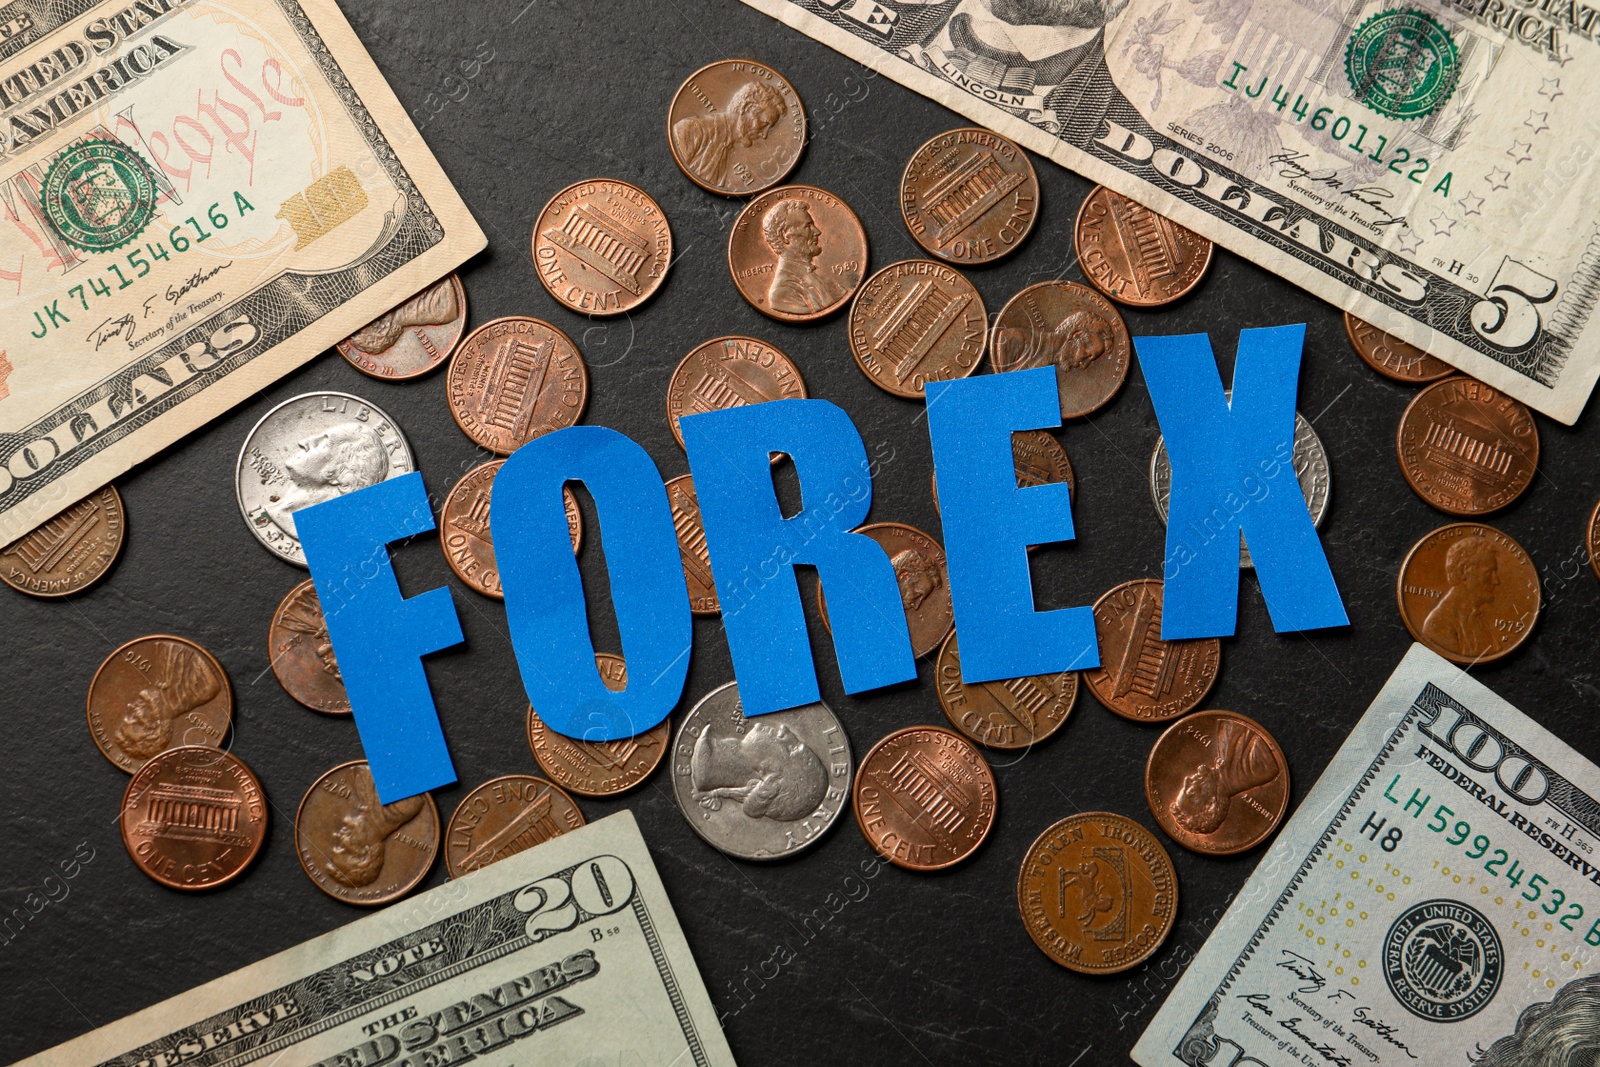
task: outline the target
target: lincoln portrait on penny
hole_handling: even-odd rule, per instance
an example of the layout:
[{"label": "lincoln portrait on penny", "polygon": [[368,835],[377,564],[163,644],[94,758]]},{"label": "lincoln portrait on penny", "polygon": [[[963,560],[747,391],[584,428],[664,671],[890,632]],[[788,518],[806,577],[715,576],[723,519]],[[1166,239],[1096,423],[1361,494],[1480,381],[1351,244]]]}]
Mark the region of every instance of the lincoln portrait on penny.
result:
[{"label": "lincoln portrait on penny", "polygon": [[685,117],[672,126],[672,138],[686,169],[710,185],[724,187],[730,184],[730,156],[735,146],[750,147],[758,140],[764,140],[789,109],[779,92],[763,82],[747,82],[738,88],[721,111],[709,115]]},{"label": "lincoln portrait on penny", "polygon": [[1451,546],[1445,556],[1445,574],[1448,586],[1444,595],[1423,620],[1422,633],[1430,641],[1463,656],[1479,656],[1494,650],[1500,642],[1495,628],[1496,619],[1491,611],[1500,582],[1496,547],[1487,540],[1477,537],[1464,537]]},{"label": "lincoln portrait on penny", "polygon": [[782,199],[769,210],[763,220],[763,237],[778,259],[768,293],[768,303],[774,311],[798,316],[815,314],[837,303],[848,291],[842,282],[816,267],[815,262],[822,252],[822,232],[816,225],[806,204],[799,199]]}]

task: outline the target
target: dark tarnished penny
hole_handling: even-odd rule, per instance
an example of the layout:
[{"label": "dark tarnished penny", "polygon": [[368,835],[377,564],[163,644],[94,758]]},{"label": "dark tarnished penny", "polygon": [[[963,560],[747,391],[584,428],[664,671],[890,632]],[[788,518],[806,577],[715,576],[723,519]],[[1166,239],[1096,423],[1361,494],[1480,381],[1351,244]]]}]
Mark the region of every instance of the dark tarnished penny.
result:
[{"label": "dark tarnished penny", "polygon": [[875,851],[892,864],[912,871],[933,871],[951,867],[971,855],[987,837],[995,820],[997,795],[995,776],[977,748],[959,734],[941,727],[918,726],[898,730],[881,739],[861,760],[853,788],[852,804],[859,828]]},{"label": "dark tarnished penny", "polygon": [[770,66],[749,60],[731,59],[711,63],[690,75],[674,95],[667,116],[668,144],[675,162],[693,182],[710,192],[733,196],[751,196],[783,180],[795,166],[807,141],[807,125],[803,105],[790,82]]},{"label": "dark tarnished penny", "polygon": [[352,710],[313,581],[309,578],[293,588],[285,597],[274,614],[269,629],[268,650],[272,672],[287,694],[302,705],[321,712],[348,715]]},{"label": "dark tarnished penny", "polygon": [[374,906],[390,903],[405,895],[426,877],[440,851],[441,827],[437,806],[429,793],[418,794],[387,805],[381,804],[367,761],[357,760],[334,767],[314,782],[300,803],[295,819],[295,845],[300,864],[312,882],[329,896],[348,904]]},{"label": "dark tarnished penny", "polygon": [[[604,742],[585,741],[569,737],[550,729],[530,705],[527,720],[528,743],[538,764],[553,781],[570,792],[585,796],[612,796],[633,788],[647,779],[661,762],[670,744],[670,719],[632,737]],[[596,664],[602,681],[611,691],[621,691],[627,684],[626,666],[622,657],[607,653],[596,653]]]},{"label": "dark tarnished penny", "polygon": [[81,592],[106,574],[120,553],[126,534],[126,512],[116,488],[107,485],[45,522],[0,551],[0,579],[23,593],[50,598]]},{"label": "dark tarnished penny", "polygon": [[1148,307],[1159,306],[1181,299],[1198,285],[1213,258],[1213,242],[1122,195],[1098,186],[1084,199],[1077,216],[1074,233],[1076,256],[1087,279],[1112,299],[1131,306]]},{"label": "dark tarnished penny", "polygon": [[374,321],[336,346],[341,355],[353,366],[370,376],[394,380],[413,379],[434,370],[448,358],[465,331],[467,306],[464,288],[457,275],[453,273]]},{"label": "dark tarnished penny", "polygon": [[449,821],[445,839],[445,863],[450,878],[457,878],[585,825],[585,819],[573,799],[552,783],[534,776],[512,774],[493,779],[470,791],[458,804]]},{"label": "dark tarnished penny", "polygon": [[1479,523],[1464,522],[1444,526],[1424,536],[1408,554],[1401,567],[1397,584],[1397,597],[1402,620],[1413,637],[1452,662],[1468,665],[1492,661],[1508,654],[1528,639],[1542,606],[1539,573],[1520,543],[1498,530]]},{"label": "dark tarnished penny", "polygon": [[1393,380],[1411,384],[1425,384],[1458,373],[1451,365],[1345,311],[1343,315],[1345,328],[1353,349],[1368,366],[1380,374]]},{"label": "dark tarnished penny", "polygon": [[220,746],[228,730],[232,711],[231,686],[222,665],[206,650],[188,639],[169,635],[153,635],[133,640],[113,651],[99,667],[90,683],[87,700],[87,719],[92,738],[105,757],[125,772],[134,773],[148,760],[165,749],[180,746]]},{"label": "dark tarnished penny", "polygon": [[1402,471],[1414,491],[1432,506],[1451,515],[1467,516],[1487,514],[1511,503],[1529,488],[1539,459],[1539,434],[1534,420],[1526,405],[1470,377],[1458,376],[1427,386],[1415,396],[1402,415],[1397,435],[1397,450]]},{"label": "dark tarnished penny", "polygon": [[[1069,487],[1069,495],[1075,499],[1075,476],[1068,456],[1064,448],[1052,434],[1043,430],[1013,432],[1012,439],[1015,477],[1019,487],[1025,488],[1039,485],[1066,482]],[[936,511],[939,507],[937,478],[935,474],[930,476],[931,492]]]},{"label": "dark tarnished penny", "polygon": [[865,275],[868,255],[867,237],[857,215],[841,200],[825,190],[805,185],[789,185],[768,190],[749,202],[736,219],[729,236],[728,267],[739,293],[760,312],[783,322],[810,322],[827,316],[842,308],[852,298]]},{"label": "dark tarnished penny", "polygon": [[672,434],[682,448],[683,440],[679,420],[684,416],[780,399],[804,399],[808,394],[797,366],[784,353],[768,343],[747,336],[725,336],[708,341],[694,348],[679,364],[669,380],[666,403],[667,415]]},{"label": "dark tarnished penny", "polygon": [[268,808],[260,783],[250,769],[235,755],[210,746],[178,746],[159,753],[143,765],[130,780],[123,798],[120,817],[121,838],[138,869],[163,885],[182,890],[210,889],[234,880],[255,859],[265,840]]},{"label": "dark tarnished penny", "polygon": [[495,454],[507,455],[535,437],[576,423],[584,410],[589,389],[586,363],[571,339],[553,325],[533,317],[511,316],[484,323],[463,340],[451,360],[447,376],[447,400],[452,415],[463,432],[478,445]]},{"label": "dark tarnished penny", "polygon": [[1065,281],[1046,281],[1029,286],[1008,300],[995,320],[990,339],[991,362],[997,372],[1055,365],[1063,419],[1081,417],[1102,408],[1122,389],[1132,357],[1132,341],[1120,313],[1102,295],[1083,285]]},{"label": "dark tarnished penny", "polygon": [[606,316],[621,314],[649,299],[661,286],[672,259],[672,237],[666,217],[655,200],[637,186],[617,180],[593,179],[573,184],[555,194],[540,212],[533,229],[532,254],[539,280],[559,303],[578,314]]},{"label": "dark tarnished penny", "polygon": [[[859,527],[854,532],[869,536],[881,546],[889,557],[899,586],[914,655],[919,658],[937,649],[953,625],[953,611],[945,555],[940,545],[928,534],[914,527],[899,523],[874,523]],[[831,632],[824,592],[818,584],[818,607],[824,624]]]},{"label": "dark tarnished penny", "polygon": [[985,347],[987,315],[978,291],[961,273],[946,265],[930,260],[904,260],[882,268],[868,279],[852,303],[848,317],[849,348],[859,367],[875,385],[896,396],[921,400],[926,382],[965,378],[976,371]]},{"label": "dark tarnished penny", "polygon": [[936,661],[936,682],[940,704],[952,724],[970,739],[995,749],[1024,749],[1053,735],[1066,720],[1075,703],[1079,684],[1077,671],[968,684],[962,682],[957,633],[952,631],[942,645]]},{"label": "dark tarnished penny", "polygon": [[1179,883],[1171,859],[1156,837],[1139,823],[1112,812],[1085,812],[1060,820],[1042,832],[1028,849],[1018,874],[1017,901],[1025,929],[1036,945],[1055,962],[1071,970],[1088,974],[1112,974],[1128,970],[1149,958],[1164,942],[1175,922]]},{"label": "dark tarnished penny", "polygon": [[691,611],[696,614],[718,614],[719,607],[701,515],[691,476],[686,474],[669,480],[666,487],[673,522],[676,533],[689,596]]},{"label": "dark tarnished penny", "polygon": [[1101,667],[1083,672],[1083,680],[1103,706],[1123,717],[1138,722],[1165,722],[1195,709],[1212,687],[1219,673],[1221,646],[1218,638],[1166,641],[1160,639],[1163,585],[1158,579],[1140,579],[1120,584],[1101,596],[1094,606]]},{"label": "dark tarnished penny", "polygon": [[900,183],[900,204],[903,220],[919,245],[937,258],[965,266],[991,263],[1016,250],[1032,229],[1038,214],[1040,190],[1032,164],[1021,148],[1008,139],[984,128],[961,128],[937,135],[920,146],[907,164]]},{"label": "dark tarnished penny", "polygon": [[1185,717],[1169,726],[1152,748],[1145,771],[1145,794],[1159,827],[1182,846],[1203,854],[1230,855],[1249,850],[1268,838],[1280,824],[1287,811],[1290,788],[1289,768],[1282,750],[1270,733],[1253,719],[1230,711],[1204,710]]},{"label": "dark tarnished penny", "polygon": [[[460,579],[472,589],[487,596],[503,600],[503,593],[495,559],[490,522],[490,511],[493,481],[504,460],[494,460],[472,469],[460,478],[447,496],[440,510],[439,525],[442,546],[447,563]],[[575,554],[581,546],[582,520],[576,498],[569,488],[563,487],[563,497],[570,540]]]}]

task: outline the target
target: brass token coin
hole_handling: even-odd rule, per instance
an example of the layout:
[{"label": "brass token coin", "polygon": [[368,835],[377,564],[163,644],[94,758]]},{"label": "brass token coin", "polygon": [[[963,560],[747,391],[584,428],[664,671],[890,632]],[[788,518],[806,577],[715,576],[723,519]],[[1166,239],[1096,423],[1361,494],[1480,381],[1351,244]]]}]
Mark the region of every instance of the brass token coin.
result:
[{"label": "brass token coin", "polygon": [[[1069,496],[1075,499],[1075,476],[1068,456],[1064,448],[1052,434],[1044,430],[1016,431],[1012,436],[1014,471],[1018,486],[1024,488],[1045,484],[1065,482],[1069,485]],[[936,473],[930,476],[931,493],[936,512],[939,508]]]},{"label": "brass token coin", "polygon": [[1396,593],[1402,620],[1413,637],[1450,661],[1468,665],[1498,660],[1522,644],[1531,633],[1541,607],[1540,574],[1520,544],[1500,531],[1480,523],[1464,522],[1441,527],[1424,536],[1410,551],[1400,569]]},{"label": "brass token coin", "polygon": [[937,135],[918,148],[905,167],[900,186],[900,204],[903,220],[918,244],[936,258],[964,266],[992,263],[1018,249],[1037,219],[1040,193],[1036,174],[1026,154],[1012,141],[987,129],[961,128]]},{"label": "brass token coin", "polygon": [[1253,719],[1230,711],[1204,710],[1182,718],[1168,727],[1152,748],[1145,771],[1145,794],[1157,823],[1174,840],[1193,851],[1211,855],[1233,855],[1253,848],[1273,834],[1287,812],[1290,789],[1289,769],[1283,751],[1269,732]]},{"label": "brass token coin", "polygon": [[941,646],[935,668],[939,702],[952,724],[969,738],[988,747],[1005,750],[1027,748],[1053,735],[1066,720],[1075,703],[1079,684],[1077,671],[968,684],[962,681],[957,634],[952,631]]},{"label": "brass token coin", "polygon": [[1586,540],[1587,551],[1592,568],[1595,572],[1597,577],[1600,577],[1600,503],[1591,513],[1587,529]]},{"label": "brass token coin", "polygon": [[270,624],[268,646],[272,671],[287,694],[302,705],[320,712],[348,715],[352,710],[313,581],[308,578],[294,587],[279,605]]},{"label": "brass token coin", "polygon": [[[460,478],[448,494],[440,511],[439,526],[441,542],[447,563],[460,579],[476,592],[498,599],[504,596],[495,559],[490,522],[490,511],[493,481],[504,461],[496,460],[475,467]],[[570,540],[575,554],[581,546],[582,520],[577,501],[570,488],[563,487],[563,497]]]},{"label": "brass token coin", "polygon": [[424,880],[439,853],[441,827],[437,806],[429,793],[420,794],[382,805],[367,762],[360,759],[335,766],[314,782],[300,803],[295,819],[295,847],[301,866],[314,885],[335,899],[353,905],[378,906],[398,900]]},{"label": "brass token coin", "polygon": [[666,486],[671,513],[676,533],[690,601],[691,611],[696,614],[718,614],[719,607],[701,515],[691,476],[686,474],[669,480]]},{"label": "brass token coin", "polygon": [[1088,812],[1064,818],[1043,831],[1028,849],[1018,875],[1017,900],[1024,926],[1035,944],[1054,961],[1071,970],[1088,974],[1111,974],[1129,970],[1153,955],[1170,933],[1175,921],[1178,890],[1176,871],[1167,852],[1151,832],[1129,818],[1109,812]]},{"label": "brass token coin", "polygon": [[690,180],[710,192],[732,196],[751,196],[783,180],[796,165],[807,140],[806,116],[800,99],[790,82],[770,66],[749,60],[733,59],[711,63],[688,76],[670,103],[667,119],[668,144],[675,162]]},{"label": "brass token coin", "polygon": [[781,399],[804,399],[807,395],[805,384],[796,365],[777,348],[755,338],[728,335],[698,345],[678,364],[669,381],[666,403],[669,426],[676,441],[683,448],[683,439],[679,421],[683,416]]},{"label": "brass token coin", "polygon": [[1343,315],[1345,328],[1353,349],[1368,366],[1385,377],[1409,384],[1425,384],[1458,373],[1451,365],[1345,311]]},{"label": "brass token coin", "polygon": [[655,200],[637,186],[618,180],[592,179],[570,185],[553,196],[540,213],[533,229],[532,256],[541,283],[560,304],[579,314],[603,316],[623,314],[649,299],[661,286],[672,259],[672,237],[666,217]]},{"label": "brass token coin", "polygon": [[588,390],[587,364],[572,341],[555,326],[535,318],[514,316],[496,319],[477,327],[458,347],[447,372],[447,400],[452,416],[465,434],[484,449],[504,457],[535,437],[576,423],[584,411]]},{"label": "brass token coin", "polygon": [[154,635],[133,640],[113,651],[98,668],[90,684],[87,700],[87,719],[92,738],[106,758],[122,770],[132,774],[162,750],[180,746],[220,746],[231,724],[232,698],[228,678],[221,664],[206,649],[182,637]]},{"label": "brass token coin", "polygon": [[1089,287],[1066,281],[1047,281],[1028,286],[1009,300],[996,318],[990,339],[991,361],[998,372],[1055,365],[1063,419],[1085,416],[1110,403],[1125,383],[1132,357],[1132,341],[1121,315],[1111,303]]},{"label": "brass token coin", "polygon": [[1098,186],[1084,199],[1077,216],[1074,233],[1077,258],[1089,282],[1113,299],[1132,306],[1152,307],[1174,302],[1191,292],[1204,276],[1213,258],[1213,242],[1122,195]]},{"label": "brass token coin", "polygon": [[1413,490],[1433,507],[1453,516],[1481,515],[1500,509],[1517,499],[1532,483],[1539,457],[1539,437],[1536,423],[1526,405],[1474,379],[1458,375],[1425,387],[1413,398],[1401,418],[1397,435],[1397,450],[1402,471]]},{"label": "brass token coin", "polygon": [[83,591],[105,575],[120,554],[126,535],[126,512],[116,488],[107,485],[45,522],[0,551],[0,580],[21,592],[44,598],[60,597]]},{"label": "brass token coin", "polygon": [[852,792],[852,804],[859,828],[875,851],[890,863],[914,872],[946,869],[966,859],[983,843],[994,825],[998,789],[992,772],[979,750],[959,734],[941,727],[919,726],[897,730],[876,743],[861,761]]},{"label": "brass token coin", "polygon": [[1197,707],[1215,683],[1220,667],[1220,639],[1214,638],[1168,641],[1160,638],[1163,585],[1158,579],[1140,579],[1118,585],[1099,598],[1093,607],[1102,665],[1083,672],[1083,679],[1099,702],[1118,715],[1136,722],[1163,722],[1182,716]]},{"label": "brass token coin", "polygon": [[465,291],[457,275],[453,273],[374,321],[336,346],[341,355],[355,368],[373,377],[395,380],[411,379],[427,374],[448,359],[465,330],[467,311]]},{"label": "brass token coin", "polygon": [[[670,744],[670,719],[632,737],[604,742],[592,742],[569,737],[550,729],[530,705],[527,720],[527,732],[530,748],[541,769],[556,783],[570,792],[585,796],[612,796],[629,790],[645,781],[662,761]],[[597,653],[595,659],[602,682],[612,691],[622,691],[627,685],[627,669],[622,657],[607,653]]]},{"label": "brass token coin", "polygon": [[823,189],[805,185],[787,185],[768,190],[750,201],[736,219],[729,236],[728,267],[740,294],[761,313],[785,322],[811,322],[840,310],[853,297],[866,272],[868,252],[866,233],[855,213],[841,200]]},{"label": "brass token coin", "polygon": [[449,877],[457,878],[585,825],[585,819],[572,798],[550,782],[533,776],[512,774],[490,780],[464,796],[450,818],[446,834],[445,861]]},{"label": "brass token coin", "polygon": [[236,879],[258,855],[266,836],[267,804],[259,782],[249,768],[233,754],[208,746],[178,746],[158,753],[132,775],[123,798],[120,816],[121,838],[136,867],[161,884],[174,889],[197,890],[214,888]]},{"label": "brass token coin", "polygon": [[888,265],[869,278],[853,302],[847,319],[850,351],[866,377],[886,392],[909,399],[922,399],[926,382],[965,378],[976,371],[985,347],[987,315],[977,290],[959,271],[931,260],[907,260]]},{"label": "brass token coin", "polygon": [[[953,611],[945,556],[941,546],[929,535],[914,527],[899,523],[875,523],[859,527],[854,532],[867,535],[880,544],[890,559],[899,586],[914,655],[919,658],[937,649],[953,625]],[[819,611],[825,627],[831,629],[823,589],[819,583],[817,595]]]}]

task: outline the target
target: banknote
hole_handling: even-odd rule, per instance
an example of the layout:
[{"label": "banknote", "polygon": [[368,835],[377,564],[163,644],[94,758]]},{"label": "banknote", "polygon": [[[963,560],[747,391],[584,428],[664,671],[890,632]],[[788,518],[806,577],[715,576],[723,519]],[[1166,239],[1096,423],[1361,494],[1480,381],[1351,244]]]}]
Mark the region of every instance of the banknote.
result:
[{"label": "banknote", "polygon": [[699,974],[631,812],[624,811],[539,845],[21,1062],[16,1067],[246,1067],[436,1067],[477,1061],[488,1067],[535,1063],[581,1067],[730,1067],[734,1062]]},{"label": "banknote", "polygon": [[[1574,422],[1600,374],[1600,348],[1590,316],[1600,292],[1600,216],[1594,206],[1600,122],[1587,102],[1600,69],[1597,8],[1570,0],[744,0],[749,4],[900,82],[1197,232],[1565,423]],[[1118,240],[1144,257],[1155,282],[1172,261],[1172,234],[1141,208],[1114,218]],[[978,162],[947,182],[948,214],[968,213],[999,181]]]},{"label": "banknote", "polygon": [[0,0],[0,545],[10,541],[389,310],[484,247],[486,239],[332,0]]},{"label": "banknote", "polygon": [[[1144,1067],[1399,1067],[1569,1067],[1592,1062],[1600,1030],[1600,769],[1467,674],[1420,645],[1414,644],[1268,852],[1142,1036],[1132,1055]],[[1195,776],[1226,782],[1225,753]],[[1212,790],[1222,805],[1250,799]]]}]

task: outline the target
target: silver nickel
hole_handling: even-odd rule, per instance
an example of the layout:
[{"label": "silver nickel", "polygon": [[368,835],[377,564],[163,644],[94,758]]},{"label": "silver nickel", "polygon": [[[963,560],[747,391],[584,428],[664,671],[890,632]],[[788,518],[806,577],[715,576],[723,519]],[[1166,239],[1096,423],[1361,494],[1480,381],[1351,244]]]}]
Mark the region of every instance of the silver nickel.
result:
[{"label": "silver nickel", "polygon": [[239,506],[250,531],[267,549],[292,564],[307,566],[292,516],[295,511],[416,470],[411,449],[397,424],[378,406],[353,395],[332,391],[306,393],[279,404],[263,416],[245,438],[236,466],[236,490]]}]

